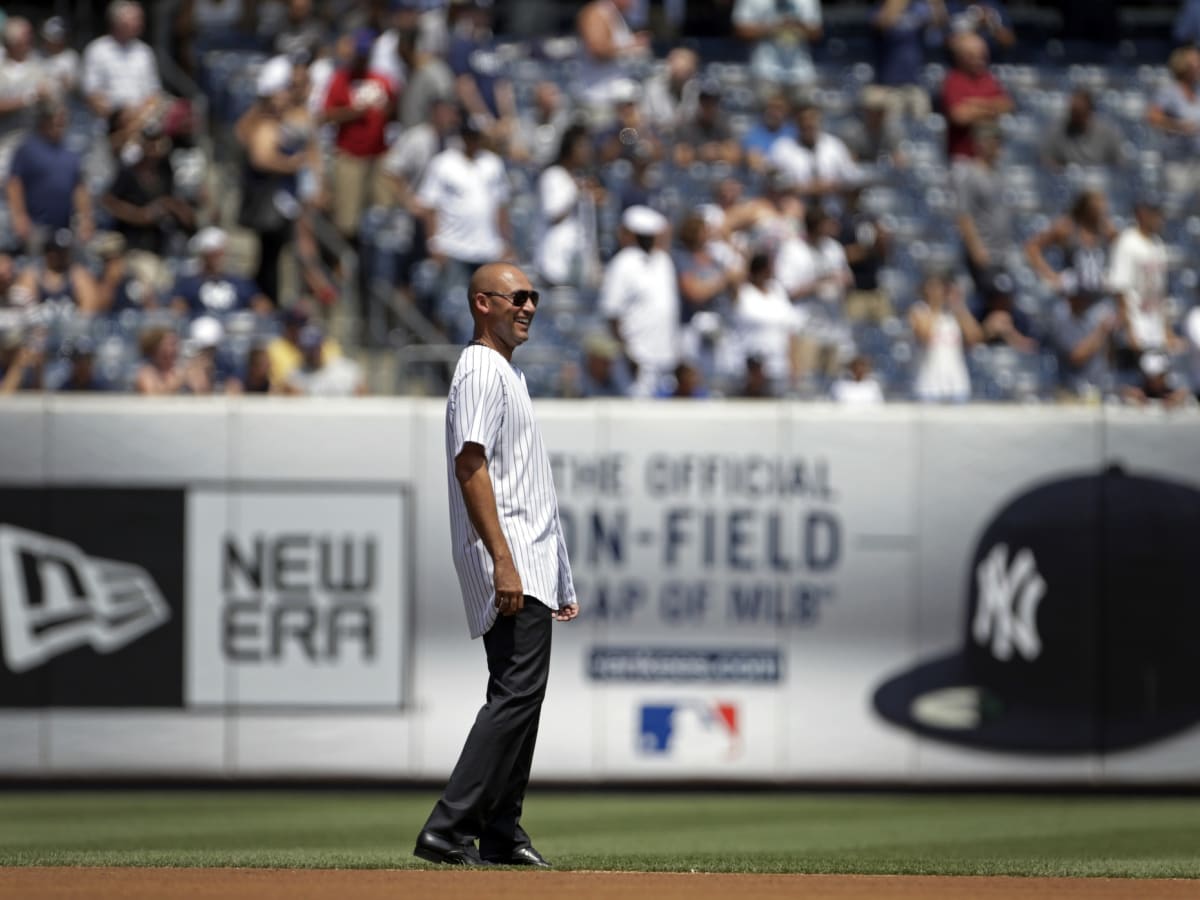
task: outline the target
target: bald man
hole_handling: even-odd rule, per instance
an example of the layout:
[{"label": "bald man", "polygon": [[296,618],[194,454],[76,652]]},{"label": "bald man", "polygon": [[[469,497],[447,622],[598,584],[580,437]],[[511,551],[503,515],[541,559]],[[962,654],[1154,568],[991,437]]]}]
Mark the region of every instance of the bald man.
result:
[{"label": "bald man", "polygon": [[472,638],[483,638],[489,671],[487,701],[478,714],[446,788],[417,839],[414,855],[432,862],[472,866],[493,864],[549,867],[519,823],[549,674],[552,623],[573,620],[578,608],[548,456],[536,424],[524,375],[512,362],[513,351],[527,340],[539,299],[525,274],[514,265],[488,264],[475,271],[467,288],[475,335],[459,358],[449,392],[446,415],[446,443],[453,556]]},{"label": "bald man", "polygon": [[947,153],[951,162],[964,158],[973,158],[978,155],[973,136],[973,129],[978,125],[993,124],[1014,108],[1013,101],[1003,86],[988,68],[989,55],[986,42],[976,34],[967,32],[954,38],[952,44],[955,66],[945,77],[942,89],[943,109],[948,120],[947,135]]}]

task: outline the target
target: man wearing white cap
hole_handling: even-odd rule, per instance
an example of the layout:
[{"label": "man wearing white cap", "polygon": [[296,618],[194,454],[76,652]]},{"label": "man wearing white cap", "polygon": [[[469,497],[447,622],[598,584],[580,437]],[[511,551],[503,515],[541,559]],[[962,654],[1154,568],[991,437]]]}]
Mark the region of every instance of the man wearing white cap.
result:
[{"label": "man wearing white cap", "polygon": [[85,49],[82,60],[82,89],[95,116],[106,118],[114,111],[129,108],[139,108],[158,101],[163,93],[155,53],[140,37],[144,29],[144,14],[141,4],[130,0],[116,0],[107,10],[110,33],[93,40]]},{"label": "man wearing white cap", "polygon": [[198,260],[198,272],[178,278],[172,291],[171,305],[179,315],[196,316],[206,315],[220,317],[229,313],[251,309],[262,315],[269,314],[274,309],[271,302],[250,279],[227,272],[224,265],[227,237],[222,229],[210,226],[203,229],[192,238],[189,247]]},{"label": "man wearing white cap", "polygon": [[69,37],[66,24],[60,16],[54,16],[44,22],[40,32],[42,40],[42,65],[46,74],[61,92],[65,94],[73,92],[78,85],[80,70],[80,55],[68,42]]},{"label": "man wearing white cap", "polygon": [[189,327],[186,348],[186,361],[183,368],[183,391],[197,395],[207,395],[222,391],[229,393],[236,392],[238,385],[235,379],[231,379],[218,363],[218,351],[224,336],[224,329],[220,322],[212,316],[201,316],[193,321]]},{"label": "man wearing white cap", "polygon": [[634,380],[630,395],[640,397],[654,396],[663,378],[673,370],[678,360],[678,339],[680,319],[680,306],[675,268],[669,254],[658,245],[667,228],[667,219],[649,207],[637,205],[627,208],[620,223],[633,241],[613,257],[606,268],[600,294],[600,310],[607,319],[627,361]]}]

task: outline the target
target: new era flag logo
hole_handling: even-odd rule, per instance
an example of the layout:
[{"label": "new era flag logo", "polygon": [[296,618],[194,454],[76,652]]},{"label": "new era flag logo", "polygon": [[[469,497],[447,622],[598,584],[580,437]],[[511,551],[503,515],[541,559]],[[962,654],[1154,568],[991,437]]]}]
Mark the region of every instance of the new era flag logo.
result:
[{"label": "new era flag logo", "polygon": [[79,547],[68,542],[9,525],[0,525],[0,631],[4,660],[9,670],[19,675],[71,650],[88,645],[97,653],[109,654],[168,621],[171,612],[159,589],[145,569],[129,563],[87,556]]}]

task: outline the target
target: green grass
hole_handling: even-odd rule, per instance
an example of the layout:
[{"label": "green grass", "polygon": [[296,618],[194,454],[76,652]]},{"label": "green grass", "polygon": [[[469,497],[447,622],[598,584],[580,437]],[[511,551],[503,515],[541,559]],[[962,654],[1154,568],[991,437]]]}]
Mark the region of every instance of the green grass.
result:
[{"label": "green grass", "polygon": [[[1081,797],[748,794],[535,794],[528,799],[524,821],[540,850],[563,868],[662,871],[960,874],[1159,877],[1200,878],[1200,799]],[[0,792],[0,865],[223,866],[345,868],[403,868],[424,865],[410,856],[412,841],[435,798],[432,794],[381,790],[377,792],[180,791],[66,792]]]}]

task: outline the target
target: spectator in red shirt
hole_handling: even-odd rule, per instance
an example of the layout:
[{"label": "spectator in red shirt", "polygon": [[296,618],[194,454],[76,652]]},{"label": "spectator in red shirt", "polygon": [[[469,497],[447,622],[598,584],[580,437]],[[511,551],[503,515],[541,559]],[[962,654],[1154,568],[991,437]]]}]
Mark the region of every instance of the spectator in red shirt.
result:
[{"label": "spectator in red shirt", "polygon": [[371,30],[361,29],[353,35],[352,58],[334,74],[329,85],[324,106],[324,120],[337,125],[336,148],[333,169],[333,216],[335,225],[342,234],[352,240],[357,236],[359,221],[375,186],[378,163],[387,149],[385,130],[394,110],[395,94],[388,77],[368,70],[369,60],[375,37]]},{"label": "spectator in red shirt", "polygon": [[947,150],[950,161],[960,158],[976,158],[977,152],[971,130],[978,125],[992,123],[1013,109],[1013,102],[1005,89],[988,68],[988,52],[985,40],[973,33],[965,33],[958,36],[953,43],[955,66],[945,77],[942,90],[943,111],[947,119]]}]

